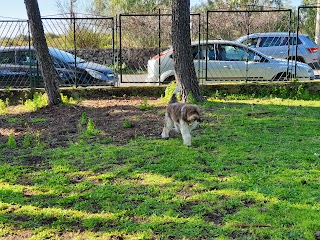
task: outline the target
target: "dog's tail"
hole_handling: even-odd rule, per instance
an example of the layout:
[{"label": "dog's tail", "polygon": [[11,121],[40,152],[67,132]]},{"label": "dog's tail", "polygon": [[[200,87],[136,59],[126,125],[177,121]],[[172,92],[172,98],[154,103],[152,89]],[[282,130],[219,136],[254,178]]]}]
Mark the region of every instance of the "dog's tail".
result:
[{"label": "dog's tail", "polygon": [[178,100],[176,95],[180,92],[180,88],[181,87],[177,86],[172,95],[169,101],[169,105],[170,104],[178,102]]}]

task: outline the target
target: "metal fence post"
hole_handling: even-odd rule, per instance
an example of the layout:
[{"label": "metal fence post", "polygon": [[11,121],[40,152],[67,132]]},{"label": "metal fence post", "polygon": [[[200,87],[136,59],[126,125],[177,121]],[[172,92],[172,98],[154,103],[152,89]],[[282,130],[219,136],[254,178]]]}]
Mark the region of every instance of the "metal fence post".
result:
[{"label": "metal fence post", "polygon": [[118,59],[120,70],[120,75],[121,83],[123,79],[122,76],[123,78],[122,73],[122,29],[121,25],[122,26],[121,22],[122,22],[121,16],[123,15],[121,14],[119,14],[119,40],[120,38],[119,45],[119,61]]},{"label": "metal fence post", "polygon": [[[161,11],[159,7],[158,12],[158,54],[160,57],[161,51]],[[158,73],[159,71],[158,78],[158,82],[160,86],[161,83],[160,79],[161,63],[161,59],[159,56],[159,60]]]}]

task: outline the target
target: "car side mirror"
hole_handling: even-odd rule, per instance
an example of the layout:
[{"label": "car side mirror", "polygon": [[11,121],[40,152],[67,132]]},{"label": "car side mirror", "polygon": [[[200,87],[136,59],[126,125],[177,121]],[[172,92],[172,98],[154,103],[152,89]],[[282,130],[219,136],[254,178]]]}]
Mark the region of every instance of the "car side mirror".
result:
[{"label": "car side mirror", "polygon": [[253,62],[260,62],[261,61],[261,57],[257,55],[255,55],[253,60],[255,61]]}]

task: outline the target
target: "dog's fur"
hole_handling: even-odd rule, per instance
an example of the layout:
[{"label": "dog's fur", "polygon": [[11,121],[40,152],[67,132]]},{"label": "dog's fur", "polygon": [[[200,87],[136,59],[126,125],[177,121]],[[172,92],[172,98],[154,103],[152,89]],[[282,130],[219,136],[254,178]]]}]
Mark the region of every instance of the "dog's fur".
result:
[{"label": "dog's fur", "polygon": [[173,94],[166,109],[165,118],[165,124],[161,135],[163,139],[168,139],[170,130],[174,127],[177,132],[181,132],[184,144],[191,147],[191,131],[196,128],[199,122],[203,122],[200,116],[200,110],[198,106],[182,103],[177,102],[176,93]]}]

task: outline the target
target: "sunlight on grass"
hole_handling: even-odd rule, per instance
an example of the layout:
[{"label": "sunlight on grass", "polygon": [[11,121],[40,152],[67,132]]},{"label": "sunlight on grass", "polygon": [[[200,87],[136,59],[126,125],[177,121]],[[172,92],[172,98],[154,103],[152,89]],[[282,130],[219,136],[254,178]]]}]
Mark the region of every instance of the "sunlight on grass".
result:
[{"label": "sunlight on grass", "polygon": [[[261,99],[241,100],[224,100],[226,101],[225,102],[238,103],[252,104],[269,105],[289,106],[296,106],[315,107],[320,107],[320,101],[297,100],[287,99],[275,98],[271,98],[273,99]],[[218,100],[208,98],[208,101],[212,101],[214,102]],[[224,101],[220,101],[223,102],[224,102]]]},{"label": "sunlight on grass", "polygon": [[159,175],[147,173],[141,173],[136,176],[138,179],[142,179],[139,182],[140,184],[145,185],[165,185],[172,182],[174,180],[170,178],[169,178]]},{"label": "sunlight on grass", "polygon": [[[178,133],[166,141],[156,137],[137,137],[125,144],[119,144],[103,141],[93,134],[88,138],[80,138],[66,146],[54,148],[44,145],[40,148],[32,147],[17,147],[13,149],[3,145],[0,149],[0,239],[8,236],[23,239],[23,233],[35,239],[58,238],[81,239],[171,239],[313,239],[320,228],[319,211],[320,169],[319,165],[320,141],[319,133],[320,101],[302,101],[275,99],[229,100],[218,100],[214,99],[201,104],[204,121],[193,133],[192,147],[183,146],[181,137]],[[83,127],[86,131],[89,118],[83,114]],[[99,128],[96,121],[92,129]]]}]

